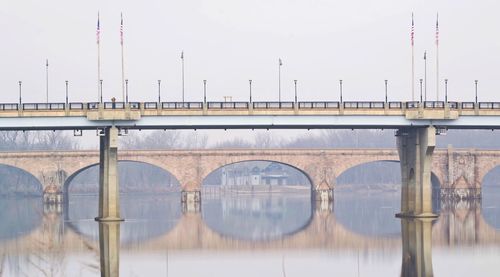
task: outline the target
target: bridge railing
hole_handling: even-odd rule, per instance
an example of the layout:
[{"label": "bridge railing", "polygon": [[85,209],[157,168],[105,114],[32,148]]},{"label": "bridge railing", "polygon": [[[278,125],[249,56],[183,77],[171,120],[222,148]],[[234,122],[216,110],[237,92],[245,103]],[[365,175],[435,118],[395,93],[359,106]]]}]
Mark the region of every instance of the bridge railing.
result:
[{"label": "bridge railing", "polygon": [[365,101],[359,102],[353,102],[349,101],[347,102],[343,102],[344,108],[347,109],[384,109],[385,102],[380,101],[372,102]]},{"label": "bridge railing", "polygon": [[22,106],[23,110],[64,110],[65,108],[65,104],[63,103],[24,103]]},{"label": "bridge railing", "polygon": [[388,108],[391,109],[402,109],[403,105],[403,103],[401,102],[388,102],[387,105],[388,103]]},{"label": "bridge railing", "polygon": [[294,102],[253,102],[253,108],[256,109],[293,109],[294,107]]},{"label": "bridge railing", "polygon": [[203,107],[203,102],[162,102],[162,109],[202,109]]},{"label": "bridge railing", "polygon": [[478,108],[481,109],[500,109],[500,102],[479,102],[479,104]]},{"label": "bridge railing", "polygon": [[3,104],[0,104],[0,110],[4,111],[17,110],[19,109],[19,105],[16,103],[7,103]]},{"label": "bridge railing", "polygon": [[298,108],[301,109],[337,109],[340,107],[340,103],[338,102],[298,102]]},{"label": "bridge railing", "polygon": [[104,109],[124,109],[125,107],[125,103],[123,102],[104,102]]},{"label": "bridge railing", "polygon": [[445,105],[443,101],[424,101],[424,108],[441,109],[443,109]]},{"label": "bridge railing", "polygon": [[420,107],[420,102],[416,101],[409,101],[411,102],[406,102],[406,108],[409,109],[416,109]]},{"label": "bridge railing", "polygon": [[249,103],[247,102],[207,102],[207,108],[210,109],[248,109],[249,105]]},{"label": "bridge railing", "polygon": [[462,102],[461,105],[462,105],[461,108],[464,109],[474,109],[475,107],[475,103],[473,102]]}]

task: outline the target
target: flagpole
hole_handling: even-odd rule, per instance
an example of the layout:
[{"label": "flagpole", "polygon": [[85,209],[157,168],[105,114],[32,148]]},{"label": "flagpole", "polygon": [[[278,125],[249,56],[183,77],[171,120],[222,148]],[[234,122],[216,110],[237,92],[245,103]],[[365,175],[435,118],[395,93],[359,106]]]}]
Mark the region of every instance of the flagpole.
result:
[{"label": "flagpole", "polygon": [[439,30],[438,19],[438,15],[437,13],[436,24],[436,101],[439,101]]},{"label": "flagpole", "polygon": [[414,89],[415,81],[415,71],[414,52],[414,21],[413,14],[412,12],[412,16],[411,35],[411,54],[412,76],[412,86],[411,84],[412,90],[412,101],[415,101],[415,91],[414,93],[415,87]]},{"label": "flagpole", "polygon": [[279,68],[278,72],[279,74],[278,83],[279,101],[277,102],[281,102],[281,71],[282,61],[280,57],[279,60]]},{"label": "flagpole", "polygon": [[182,101],[184,104],[185,100],[185,80],[184,63],[184,55],[182,50],[181,55],[182,71]]},{"label": "flagpole", "polygon": [[424,101],[427,101],[427,58],[426,51],[424,51]]},{"label": "flagpole", "polygon": [[49,100],[48,102],[49,92],[49,69],[48,71],[49,66],[48,59],[46,59],[46,103],[48,104]]},{"label": "flagpole", "polygon": [[122,69],[121,67],[122,75],[122,98],[124,102],[126,102],[125,95],[125,84],[124,61],[124,50],[123,31],[123,17],[121,12],[121,19],[120,32],[121,50],[121,57]]},{"label": "flagpole", "polygon": [[98,99],[97,101],[102,103],[102,94],[101,85],[100,60],[100,23],[99,12],[98,12],[97,31],[96,30],[97,42],[97,79],[98,95]]}]

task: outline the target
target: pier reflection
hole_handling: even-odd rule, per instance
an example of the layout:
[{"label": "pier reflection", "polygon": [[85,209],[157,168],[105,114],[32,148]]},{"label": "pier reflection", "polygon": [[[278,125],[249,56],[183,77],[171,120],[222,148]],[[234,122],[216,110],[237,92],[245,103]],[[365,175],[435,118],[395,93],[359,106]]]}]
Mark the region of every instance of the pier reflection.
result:
[{"label": "pier reflection", "polygon": [[401,276],[408,277],[424,277],[433,276],[432,261],[432,223],[433,219],[411,219],[403,218],[401,221],[402,245],[402,265]]},{"label": "pier reflection", "polygon": [[98,222],[99,228],[99,245],[100,267],[102,277],[115,277],[119,276],[119,271],[120,241],[120,222]]}]

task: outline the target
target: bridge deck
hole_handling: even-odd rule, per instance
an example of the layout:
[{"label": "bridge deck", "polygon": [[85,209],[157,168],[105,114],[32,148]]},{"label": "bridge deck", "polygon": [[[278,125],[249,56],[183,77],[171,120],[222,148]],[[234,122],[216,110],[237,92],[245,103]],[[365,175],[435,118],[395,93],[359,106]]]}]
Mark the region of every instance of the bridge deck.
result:
[{"label": "bridge deck", "polygon": [[114,125],[121,128],[138,129],[259,129],[274,128],[302,129],[325,128],[399,128],[407,126],[427,126],[432,125],[444,128],[456,128],[495,129],[500,128],[500,103],[488,102],[427,102],[422,103],[418,102],[260,102],[186,102],[182,103],[174,102],[86,103],[66,103],[0,104],[0,130],[73,129],[94,129]]}]

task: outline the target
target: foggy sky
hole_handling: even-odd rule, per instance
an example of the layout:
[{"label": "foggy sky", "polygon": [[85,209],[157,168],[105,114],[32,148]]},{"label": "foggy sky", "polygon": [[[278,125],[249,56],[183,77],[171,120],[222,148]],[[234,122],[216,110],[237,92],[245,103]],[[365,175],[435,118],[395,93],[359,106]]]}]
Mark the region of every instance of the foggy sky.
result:
[{"label": "foggy sky", "polygon": [[411,98],[410,13],[415,12],[415,44],[416,79],[423,77],[423,50],[428,50],[428,99],[436,99],[435,46],[434,41],[436,12],[440,13],[440,79],[449,78],[449,100],[473,101],[474,97],[473,79],[479,79],[479,101],[496,101],[495,93],[500,89],[500,81],[497,70],[500,65],[500,22],[498,1],[395,1],[260,0],[250,1],[216,0],[174,1],[61,1],[10,0],[0,2],[1,50],[0,76],[1,102],[17,102],[17,80],[23,80],[23,102],[40,102],[45,100],[45,58],[50,60],[50,102],[64,102],[64,80],[70,80],[70,101],[97,101],[96,31],[97,11],[101,14],[102,77],[104,81],[104,97],[107,101],[113,96],[121,100],[121,86],[119,28],[120,12],[124,13],[126,78],[130,79],[130,99],[140,101],[157,101],[157,80],[162,79],[162,97],[164,101],[177,101],[181,99],[181,72],[180,53],[184,49],[186,66],[186,101],[202,101],[202,79],[208,79],[208,101],[222,101],[222,96],[233,96],[234,101],[248,99],[248,79],[253,79],[254,101],[278,100],[278,58],[283,58],[282,77],[282,100],[293,100],[293,79],[298,79],[300,100],[338,100],[338,79],[344,79],[344,100],[383,100],[384,93],[383,79],[389,79],[389,100],[407,100]]}]

